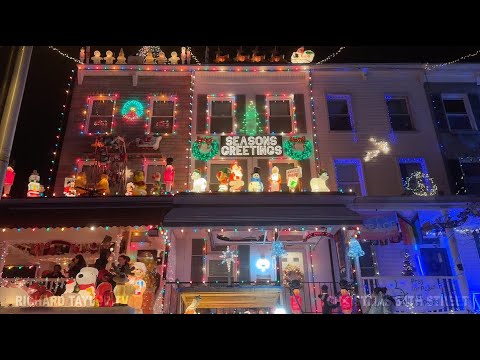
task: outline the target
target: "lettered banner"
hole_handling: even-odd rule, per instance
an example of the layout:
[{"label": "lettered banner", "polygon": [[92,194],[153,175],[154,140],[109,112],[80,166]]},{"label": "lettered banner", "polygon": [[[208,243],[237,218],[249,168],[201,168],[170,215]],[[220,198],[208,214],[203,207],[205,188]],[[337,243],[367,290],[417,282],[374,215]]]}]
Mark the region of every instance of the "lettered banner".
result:
[{"label": "lettered banner", "polygon": [[221,136],[220,143],[220,157],[243,157],[266,156],[283,156],[282,136],[271,136],[267,135],[265,136]]}]

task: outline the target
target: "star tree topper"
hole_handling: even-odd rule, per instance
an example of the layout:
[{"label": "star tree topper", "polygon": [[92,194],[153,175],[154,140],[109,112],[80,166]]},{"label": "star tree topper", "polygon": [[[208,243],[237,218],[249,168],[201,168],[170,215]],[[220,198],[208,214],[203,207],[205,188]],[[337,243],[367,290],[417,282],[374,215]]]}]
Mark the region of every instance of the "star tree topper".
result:
[{"label": "star tree topper", "polygon": [[222,251],[222,255],[219,256],[223,259],[222,264],[226,263],[228,272],[230,273],[231,269],[231,263],[235,262],[235,258],[239,257],[238,256],[238,252],[236,251],[231,251],[229,247],[228,245],[226,251]]}]

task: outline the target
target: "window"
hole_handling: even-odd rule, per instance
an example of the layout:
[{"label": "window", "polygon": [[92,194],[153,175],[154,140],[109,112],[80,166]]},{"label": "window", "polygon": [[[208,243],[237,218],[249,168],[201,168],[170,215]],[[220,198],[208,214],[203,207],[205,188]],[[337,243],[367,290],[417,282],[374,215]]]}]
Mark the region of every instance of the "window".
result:
[{"label": "window", "polygon": [[448,123],[450,130],[474,130],[475,128],[474,123],[467,96],[465,95],[442,95],[443,102]]},{"label": "window", "polygon": [[150,194],[150,192],[153,186],[155,181],[154,176],[158,171],[161,175],[161,182],[163,185],[163,175],[166,165],[166,161],[164,160],[159,160],[149,159],[144,162],[144,166],[145,182],[147,186],[147,193]]},{"label": "window", "polygon": [[174,132],[174,128],[176,101],[176,97],[172,96],[171,97],[161,96],[156,97],[152,97],[150,100],[150,112],[149,133],[170,134]]},{"label": "window", "polygon": [[[413,173],[418,171],[427,174],[427,170],[425,162],[423,158],[408,158],[404,159],[399,159],[399,164],[403,186],[405,187],[405,183],[408,177],[412,175]],[[407,194],[411,194],[411,190],[407,190]],[[428,184],[427,185],[428,188]]]},{"label": "window", "polygon": [[[225,168],[230,168],[232,164],[236,162],[242,169],[243,176],[242,179],[244,183],[242,190],[248,189],[249,178],[250,172],[248,166],[248,159],[243,159],[235,160],[213,161],[209,161],[209,175],[207,179],[208,185],[210,191],[215,192],[219,191],[219,187],[220,183],[216,176],[217,172]],[[202,175],[203,177],[203,170]]]},{"label": "window", "polygon": [[235,100],[234,97],[221,97],[208,97],[209,107],[209,126],[211,134],[232,133],[234,132],[234,123],[233,108]]},{"label": "window", "polygon": [[330,130],[353,130],[353,119],[351,101],[350,96],[346,95],[327,95],[327,103],[329,120],[330,126]]},{"label": "window", "polygon": [[[298,161],[294,160],[273,160],[269,162],[269,171],[268,178],[269,180],[272,173],[272,169],[275,165],[279,169],[279,173],[281,177],[280,188],[281,192],[289,192],[289,189],[287,185],[287,180],[286,171],[294,168],[298,166]],[[268,191],[269,182],[264,183],[265,190],[263,191]]]},{"label": "window", "polygon": [[293,111],[292,102],[292,96],[287,97],[267,97],[268,113],[267,112],[270,133],[293,133],[292,118]]},{"label": "window", "polygon": [[398,97],[386,96],[385,98],[388,110],[391,126],[394,131],[404,131],[413,130],[413,128],[409,112],[409,108],[407,98],[403,97]]},{"label": "window", "polygon": [[336,159],[334,161],[337,184],[338,191],[347,192],[352,192],[358,195],[366,196],[366,192],[365,185],[363,179],[363,173],[360,159]]},{"label": "window", "polygon": [[95,161],[93,161],[81,160],[77,162],[76,171],[77,176],[80,172],[85,172],[87,180],[87,186],[94,186],[99,179],[99,174],[103,172],[103,169],[100,169],[100,167],[95,165]]},{"label": "window", "polygon": [[115,104],[115,97],[103,96],[97,96],[95,97],[89,97],[88,102],[88,116],[85,127],[89,134],[107,133],[111,133],[112,129],[114,112]]},{"label": "window", "polygon": [[192,239],[192,249],[191,272],[191,281],[194,282],[199,283],[203,281],[203,277],[204,271],[203,272],[204,264],[204,250],[205,243],[203,239]]},{"label": "window", "polygon": [[460,163],[462,171],[464,184],[465,184],[466,192],[469,194],[475,194],[480,195],[480,162],[474,161],[470,161],[462,160]]}]

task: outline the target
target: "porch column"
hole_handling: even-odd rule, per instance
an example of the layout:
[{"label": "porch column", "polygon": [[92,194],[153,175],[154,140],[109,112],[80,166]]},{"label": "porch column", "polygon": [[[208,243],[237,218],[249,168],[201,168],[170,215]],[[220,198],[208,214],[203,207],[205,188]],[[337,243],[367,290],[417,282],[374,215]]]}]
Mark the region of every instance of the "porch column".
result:
[{"label": "porch column", "polygon": [[[450,251],[454,264],[454,273],[457,277],[460,290],[463,299],[468,299],[464,303],[466,311],[473,309],[472,302],[470,296],[470,291],[467,279],[464,272],[460,253],[457,245],[457,241],[454,229],[447,228],[445,231],[448,241]],[[448,210],[443,210],[442,213],[445,220],[448,215]]]},{"label": "porch column", "polygon": [[8,244],[6,240],[5,240],[1,242],[0,243],[0,279],[2,278],[3,270],[3,269],[5,265],[5,261],[8,254]]}]

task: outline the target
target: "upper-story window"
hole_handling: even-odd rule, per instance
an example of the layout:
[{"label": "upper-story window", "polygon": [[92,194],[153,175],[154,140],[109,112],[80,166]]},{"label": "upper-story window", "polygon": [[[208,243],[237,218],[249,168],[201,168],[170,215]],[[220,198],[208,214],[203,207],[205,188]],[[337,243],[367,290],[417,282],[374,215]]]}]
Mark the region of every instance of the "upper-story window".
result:
[{"label": "upper-story window", "polygon": [[471,110],[470,105],[467,94],[443,94],[442,99],[444,107],[447,120],[450,130],[476,130],[474,118]]},{"label": "upper-story window", "polygon": [[235,97],[214,97],[208,96],[209,112],[209,129],[211,134],[233,133],[235,131],[234,126],[234,113]]},{"label": "upper-story window", "polygon": [[148,132],[151,133],[166,134],[170,134],[174,132],[174,125],[176,110],[176,96],[155,96],[150,98],[150,118]]},{"label": "upper-story window", "polygon": [[328,94],[327,97],[327,103],[329,120],[330,126],[330,130],[353,130],[353,115],[351,103],[351,97],[348,95],[332,95]]},{"label": "upper-story window", "polygon": [[[407,184],[408,179],[416,172],[420,172],[426,174],[428,173],[425,161],[423,158],[401,158],[398,160],[401,174],[402,182],[403,187],[405,188]],[[431,185],[431,184],[424,182],[425,185],[428,189]],[[406,189],[406,191],[409,195],[411,191]],[[423,181],[422,179],[418,181]],[[410,186],[413,184],[409,184]]]},{"label": "upper-story window", "polygon": [[115,108],[115,102],[116,98],[113,96],[92,96],[88,98],[88,113],[85,128],[87,129],[87,133],[93,134],[102,133],[110,133],[112,130],[113,120]]},{"label": "upper-story window", "polygon": [[335,172],[337,184],[338,191],[345,192],[354,192],[358,196],[366,196],[366,191],[362,167],[360,159],[353,158],[351,159],[334,159]]},{"label": "upper-story window", "polygon": [[392,130],[397,131],[405,131],[414,130],[411,119],[407,97],[395,97],[386,95],[385,99],[387,106]]},{"label": "upper-story window", "polygon": [[292,96],[267,96],[267,114],[270,133],[293,133],[293,109]]}]

